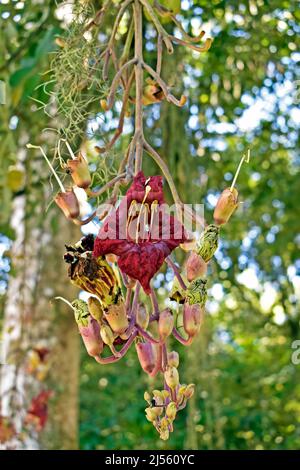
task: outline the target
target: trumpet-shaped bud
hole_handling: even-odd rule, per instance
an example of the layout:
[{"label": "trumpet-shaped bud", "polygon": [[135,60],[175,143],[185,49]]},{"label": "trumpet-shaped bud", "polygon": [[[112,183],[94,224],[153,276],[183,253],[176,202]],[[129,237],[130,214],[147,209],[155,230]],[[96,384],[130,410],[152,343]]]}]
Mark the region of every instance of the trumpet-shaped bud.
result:
[{"label": "trumpet-shaped bud", "polygon": [[151,407],[149,407],[145,409],[146,415],[147,420],[153,423],[154,422],[155,422],[157,418],[157,414],[155,408]]},{"label": "trumpet-shaped bud", "polygon": [[172,313],[170,309],[164,309],[160,314],[158,324],[158,330],[161,340],[164,341],[172,332],[172,330],[174,326],[174,318]]},{"label": "trumpet-shaped bud", "polygon": [[166,410],[166,414],[167,418],[168,418],[172,421],[174,421],[175,418],[177,413],[177,408],[175,402],[170,402],[167,407]]},{"label": "trumpet-shaped bud", "polygon": [[89,187],[91,183],[91,177],[87,162],[84,158],[80,152],[77,158],[73,159],[69,159],[67,162],[67,168],[75,184],[79,187],[85,189]]},{"label": "trumpet-shaped bud", "polygon": [[139,361],[143,370],[148,374],[150,375],[155,371],[157,363],[157,354],[156,347],[150,342],[147,341],[145,342],[136,343],[136,349]]},{"label": "trumpet-shaped bud", "polygon": [[214,211],[214,220],[217,225],[221,225],[227,223],[231,216],[238,206],[238,192],[235,187],[231,188],[227,188],[221,193]]},{"label": "trumpet-shaped bud", "polygon": [[186,388],[184,392],[184,395],[187,400],[191,398],[193,396],[195,389],[195,385],[193,384],[189,384]]},{"label": "trumpet-shaped bud", "polygon": [[172,351],[168,354],[167,359],[168,357],[168,365],[174,367],[178,368],[179,364],[179,355],[176,351]]},{"label": "trumpet-shaped bud", "polygon": [[118,334],[121,334],[125,332],[129,325],[124,302],[122,301],[121,301],[117,304],[110,305],[107,309],[104,314],[106,319],[110,326],[113,331]]},{"label": "trumpet-shaped bud", "polygon": [[100,328],[98,322],[93,318],[90,315],[88,321],[88,326],[79,326],[79,331],[83,340],[85,346],[87,351],[90,356],[96,356],[100,355],[103,349],[103,342],[100,337]]},{"label": "trumpet-shaped bud", "polygon": [[196,335],[199,331],[202,323],[203,322],[204,314],[202,307],[198,304],[194,304],[190,305],[187,301],[184,305],[183,313],[183,317],[184,329],[189,336],[192,337]]},{"label": "trumpet-shaped bud", "polygon": [[114,342],[114,335],[112,330],[109,325],[103,324],[100,329],[100,334],[103,341],[106,344],[110,347],[112,347]]},{"label": "trumpet-shaped bud", "polygon": [[179,374],[176,368],[168,366],[164,374],[164,376],[166,383],[171,389],[175,389],[178,386],[179,382]]},{"label": "trumpet-shaped bud", "polygon": [[136,318],[136,324],[142,328],[142,329],[146,330],[148,326],[149,322],[149,314],[144,304],[140,304],[137,309]]},{"label": "trumpet-shaped bud", "polygon": [[187,280],[190,282],[206,274],[207,270],[207,265],[200,255],[196,255],[198,254],[193,251],[192,251],[189,256],[186,265]]},{"label": "trumpet-shaped bud", "polygon": [[200,304],[201,308],[205,305],[207,298],[207,287],[206,289],[207,280],[200,279],[196,279],[191,283],[190,284],[187,290],[186,296],[187,302],[191,305],[196,304]]},{"label": "trumpet-shaped bud", "polygon": [[103,343],[100,337],[100,330],[98,322],[89,314],[88,306],[85,301],[80,300],[76,300],[71,303],[74,309],[74,314],[79,330],[80,334],[82,338],[87,351],[90,356],[95,356],[101,354],[103,347]]},{"label": "trumpet-shaped bud", "polygon": [[71,190],[64,192],[59,192],[54,199],[55,202],[60,208],[68,219],[74,219],[78,217],[80,213],[80,210],[78,200],[72,188]]},{"label": "trumpet-shaped bud", "polygon": [[202,233],[200,238],[198,247],[197,254],[201,256],[204,262],[208,262],[214,254],[218,246],[218,240],[220,228],[219,226],[213,224],[209,224]]},{"label": "trumpet-shaped bud", "polygon": [[94,297],[89,297],[88,300],[88,309],[92,317],[100,323],[103,316],[103,310],[100,302],[99,301],[99,300]]}]

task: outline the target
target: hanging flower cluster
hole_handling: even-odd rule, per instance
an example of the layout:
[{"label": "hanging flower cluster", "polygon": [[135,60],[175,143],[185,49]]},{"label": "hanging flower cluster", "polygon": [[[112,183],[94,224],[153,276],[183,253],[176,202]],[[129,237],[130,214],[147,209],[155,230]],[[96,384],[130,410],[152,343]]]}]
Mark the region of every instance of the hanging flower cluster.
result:
[{"label": "hanging flower cluster", "polygon": [[[168,439],[177,413],[184,408],[194,392],[194,384],[181,384],[178,370],[180,357],[176,351],[167,352],[167,340],[172,336],[182,344],[190,345],[199,332],[204,318],[207,295],[206,278],[207,265],[217,248],[221,219],[224,224],[233,211],[228,215],[232,203],[225,190],[220,197],[214,212],[214,224],[207,225],[194,249],[188,253],[184,269],[180,271],[170,257],[172,251],[180,246],[185,247],[192,239],[178,219],[167,213],[164,199],[162,178],[158,176],[147,177],[140,170],[134,178],[132,183],[118,207],[114,208],[106,218],[96,238],[92,235],[87,235],[74,245],[66,245],[65,261],[69,265],[68,274],[73,284],[90,294],[87,302],[77,299],[68,304],[73,310],[80,334],[88,354],[101,364],[117,362],[126,354],[131,345],[135,344],[136,353],[142,369],[152,378],[161,372],[164,380],[164,389],[144,393],[147,403],[146,418],[151,421],[162,439]],[[160,311],[152,280],[166,261],[174,270],[174,283],[169,295],[171,300],[177,303],[177,308],[166,308]],[[183,316],[183,332],[179,332],[175,326],[178,314]],[[140,299],[150,298],[148,303]]]},{"label": "hanging flower cluster", "polygon": [[[179,375],[179,354],[175,351],[168,352],[168,341],[171,336],[184,345],[190,345],[199,333],[205,314],[205,305],[207,297],[207,267],[218,246],[220,227],[228,221],[238,205],[238,195],[235,185],[236,179],[245,157],[241,161],[231,187],[224,190],[217,203],[214,213],[214,223],[206,226],[197,243],[186,229],[182,219],[184,207],[167,165],[158,153],[146,140],[143,133],[143,107],[165,100],[179,107],[183,107],[188,99],[183,95],[178,99],[170,93],[170,88],[161,76],[163,46],[172,54],[174,44],[180,44],[198,52],[207,52],[213,42],[208,37],[203,46],[195,45],[205,36],[203,31],[195,38],[189,36],[177,19],[175,12],[155,1],[153,5],[147,0],[126,0],[120,2],[111,36],[99,59],[103,67],[103,80],[108,81],[108,70],[110,66],[115,67],[115,74],[105,100],[101,99],[100,104],[104,112],[112,109],[118,88],[123,88],[123,99],[118,126],[111,140],[103,147],[95,146],[97,153],[108,152],[122,134],[125,116],[130,115],[130,104],[135,103],[135,131],[119,167],[117,176],[100,188],[93,188],[93,181],[88,162],[81,152],[76,157],[68,142],[64,141],[71,157],[63,166],[72,181],[71,188],[65,189],[43,149],[28,144],[28,148],[39,148],[55,177],[60,189],[54,200],[66,217],[78,225],[86,224],[96,216],[103,221],[97,236],[87,235],[74,245],[66,245],[65,261],[68,265],[68,275],[74,285],[89,294],[88,301],[77,299],[70,302],[62,298],[73,310],[78,329],[88,354],[100,364],[117,362],[123,358],[131,346],[135,346],[138,359],[144,372],[152,377],[161,374],[163,379],[162,389],[145,392],[146,408],[146,417],[154,426],[163,440],[168,439],[178,412],[184,408],[194,392],[194,385],[181,383]],[[80,218],[80,205],[77,198],[76,187],[84,190],[89,197],[96,198],[112,188],[110,200],[114,207],[100,215],[95,210],[84,222]],[[142,15],[143,10],[157,31],[157,61],[155,70],[144,61],[143,53]],[[164,306],[161,310],[153,285],[153,279],[165,263],[174,271],[174,283]],[[171,215],[166,205],[163,190],[163,178],[159,176],[145,176],[142,170],[142,159],[145,151],[158,166],[169,186],[176,208],[176,216]],[[130,22],[123,53],[118,59],[115,48],[116,34],[124,13],[129,13]],[[108,7],[105,1],[95,18],[85,26],[85,31],[98,27]],[[187,259],[183,267],[178,267],[172,258],[174,250],[181,248],[187,253]],[[182,39],[171,35],[162,26],[165,21],[174,23],[181,33]],[[121,185],[127,186],[131,183],[119,205],[115,202]],[[189,216],[194,223],[203,223],[195,211],[189,210]],[[183,318],[182,330],[178,331],[176,325],[178,316]],[[28,416],[35,416],[35,407],[34,403]],[[144,84],[144,74],[148,75]]]}]

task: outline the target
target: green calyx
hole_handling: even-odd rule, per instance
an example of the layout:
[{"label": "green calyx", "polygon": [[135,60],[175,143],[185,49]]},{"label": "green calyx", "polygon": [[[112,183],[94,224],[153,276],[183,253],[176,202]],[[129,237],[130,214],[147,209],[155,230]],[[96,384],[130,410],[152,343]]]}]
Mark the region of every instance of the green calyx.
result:
[{"label": "green calyx", "polygon": [[77,325],[85,327],[88,326],[88,319],[90,315],[87,304],[84,300],[77,299],[72,302],[72,305],[74,309],[74,314]]},{"label": "green calyx", "polygon": [[199,278],[190,283],[187,290],[186,294],[186,298],[189,304],[189,305],[200,304],[202,308],[205,304],[207,299],[207,289],[206,287],[207,281]]},{"label": "green calyx", "polygon": [[220,228],[219,226],[213,224],[209,224],[205,229],[200,238],[198,247],[197,254],[201,256],[204,261],[207,262],[211,259],[215,252],[218,246],[218,240]]}]

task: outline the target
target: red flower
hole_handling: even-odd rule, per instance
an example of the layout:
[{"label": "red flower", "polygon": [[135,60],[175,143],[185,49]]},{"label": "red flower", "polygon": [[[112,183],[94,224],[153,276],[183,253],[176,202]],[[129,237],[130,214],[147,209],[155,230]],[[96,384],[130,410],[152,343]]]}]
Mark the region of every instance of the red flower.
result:
[{"label": "red flower", "polygon": [[32,398],[30,406],[27,412],[26,419],[26,424],[33,424],[38,432],[42,430],[47,422],[48,416],[48,402],[53,393],[54,392],[47,390],[42,391],[36,396]]},{"label": "red flower", "polygon": [[150,293],[150,282],[152,278],[162,265],[166,257],[180,244],[188,240],[183,226],[177,219],[169,214],[164,204],[162,176],[145,177],[140,171],[135,177],[131,186],[117,209],[112,212],[101,229],[95,241],[93,255],[96,257],[108,254],[114,254],[118,256],[118,265],[122,272],[141,283],[146,293]]}]

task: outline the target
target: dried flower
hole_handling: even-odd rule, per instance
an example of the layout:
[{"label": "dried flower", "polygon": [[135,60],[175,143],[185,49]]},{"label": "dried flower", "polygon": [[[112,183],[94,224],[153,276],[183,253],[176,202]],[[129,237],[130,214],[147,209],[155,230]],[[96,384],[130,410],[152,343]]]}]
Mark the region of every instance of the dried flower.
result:
[{"label": "dried flower", "polygon": [[107,308],[104,312],[104,316],[114,333],[121,334],[125,332],[129,325],[127,317],[125,305],[123,301],[121,301],[117,304],[113,304],[107,307]]},{"label": "dried flower", "polygon": [[204,316],[203,308],[202,308],[200,304],[194,304],[190,305],[187,301],[184,305],[183,312],[183,317],[184,329],[189,336],[192,337],[199,332]]},{"label": "dried flower", "polygon": [[169,418],[172,422],[175,418],[177,413],[177,407],[175,402],[170,402],[167,406],[166,410],[166,414],[167,418]]},{"label": "dried flower", "polygon": [[213,224],[209,224],[201,234],[197,251],[197,254],[201,256],[204,261],[207,262],[211,259],[215,252],[218,246],[218,240],[220,228],[219,226]]},{"label": "dried flower", "polygon": [[73,159],[67,159],[67,168],[75,184],[79,187],[85,189],[89,187],[91,183],[91,177],[88,165],[86,161],[81,153]]}]

